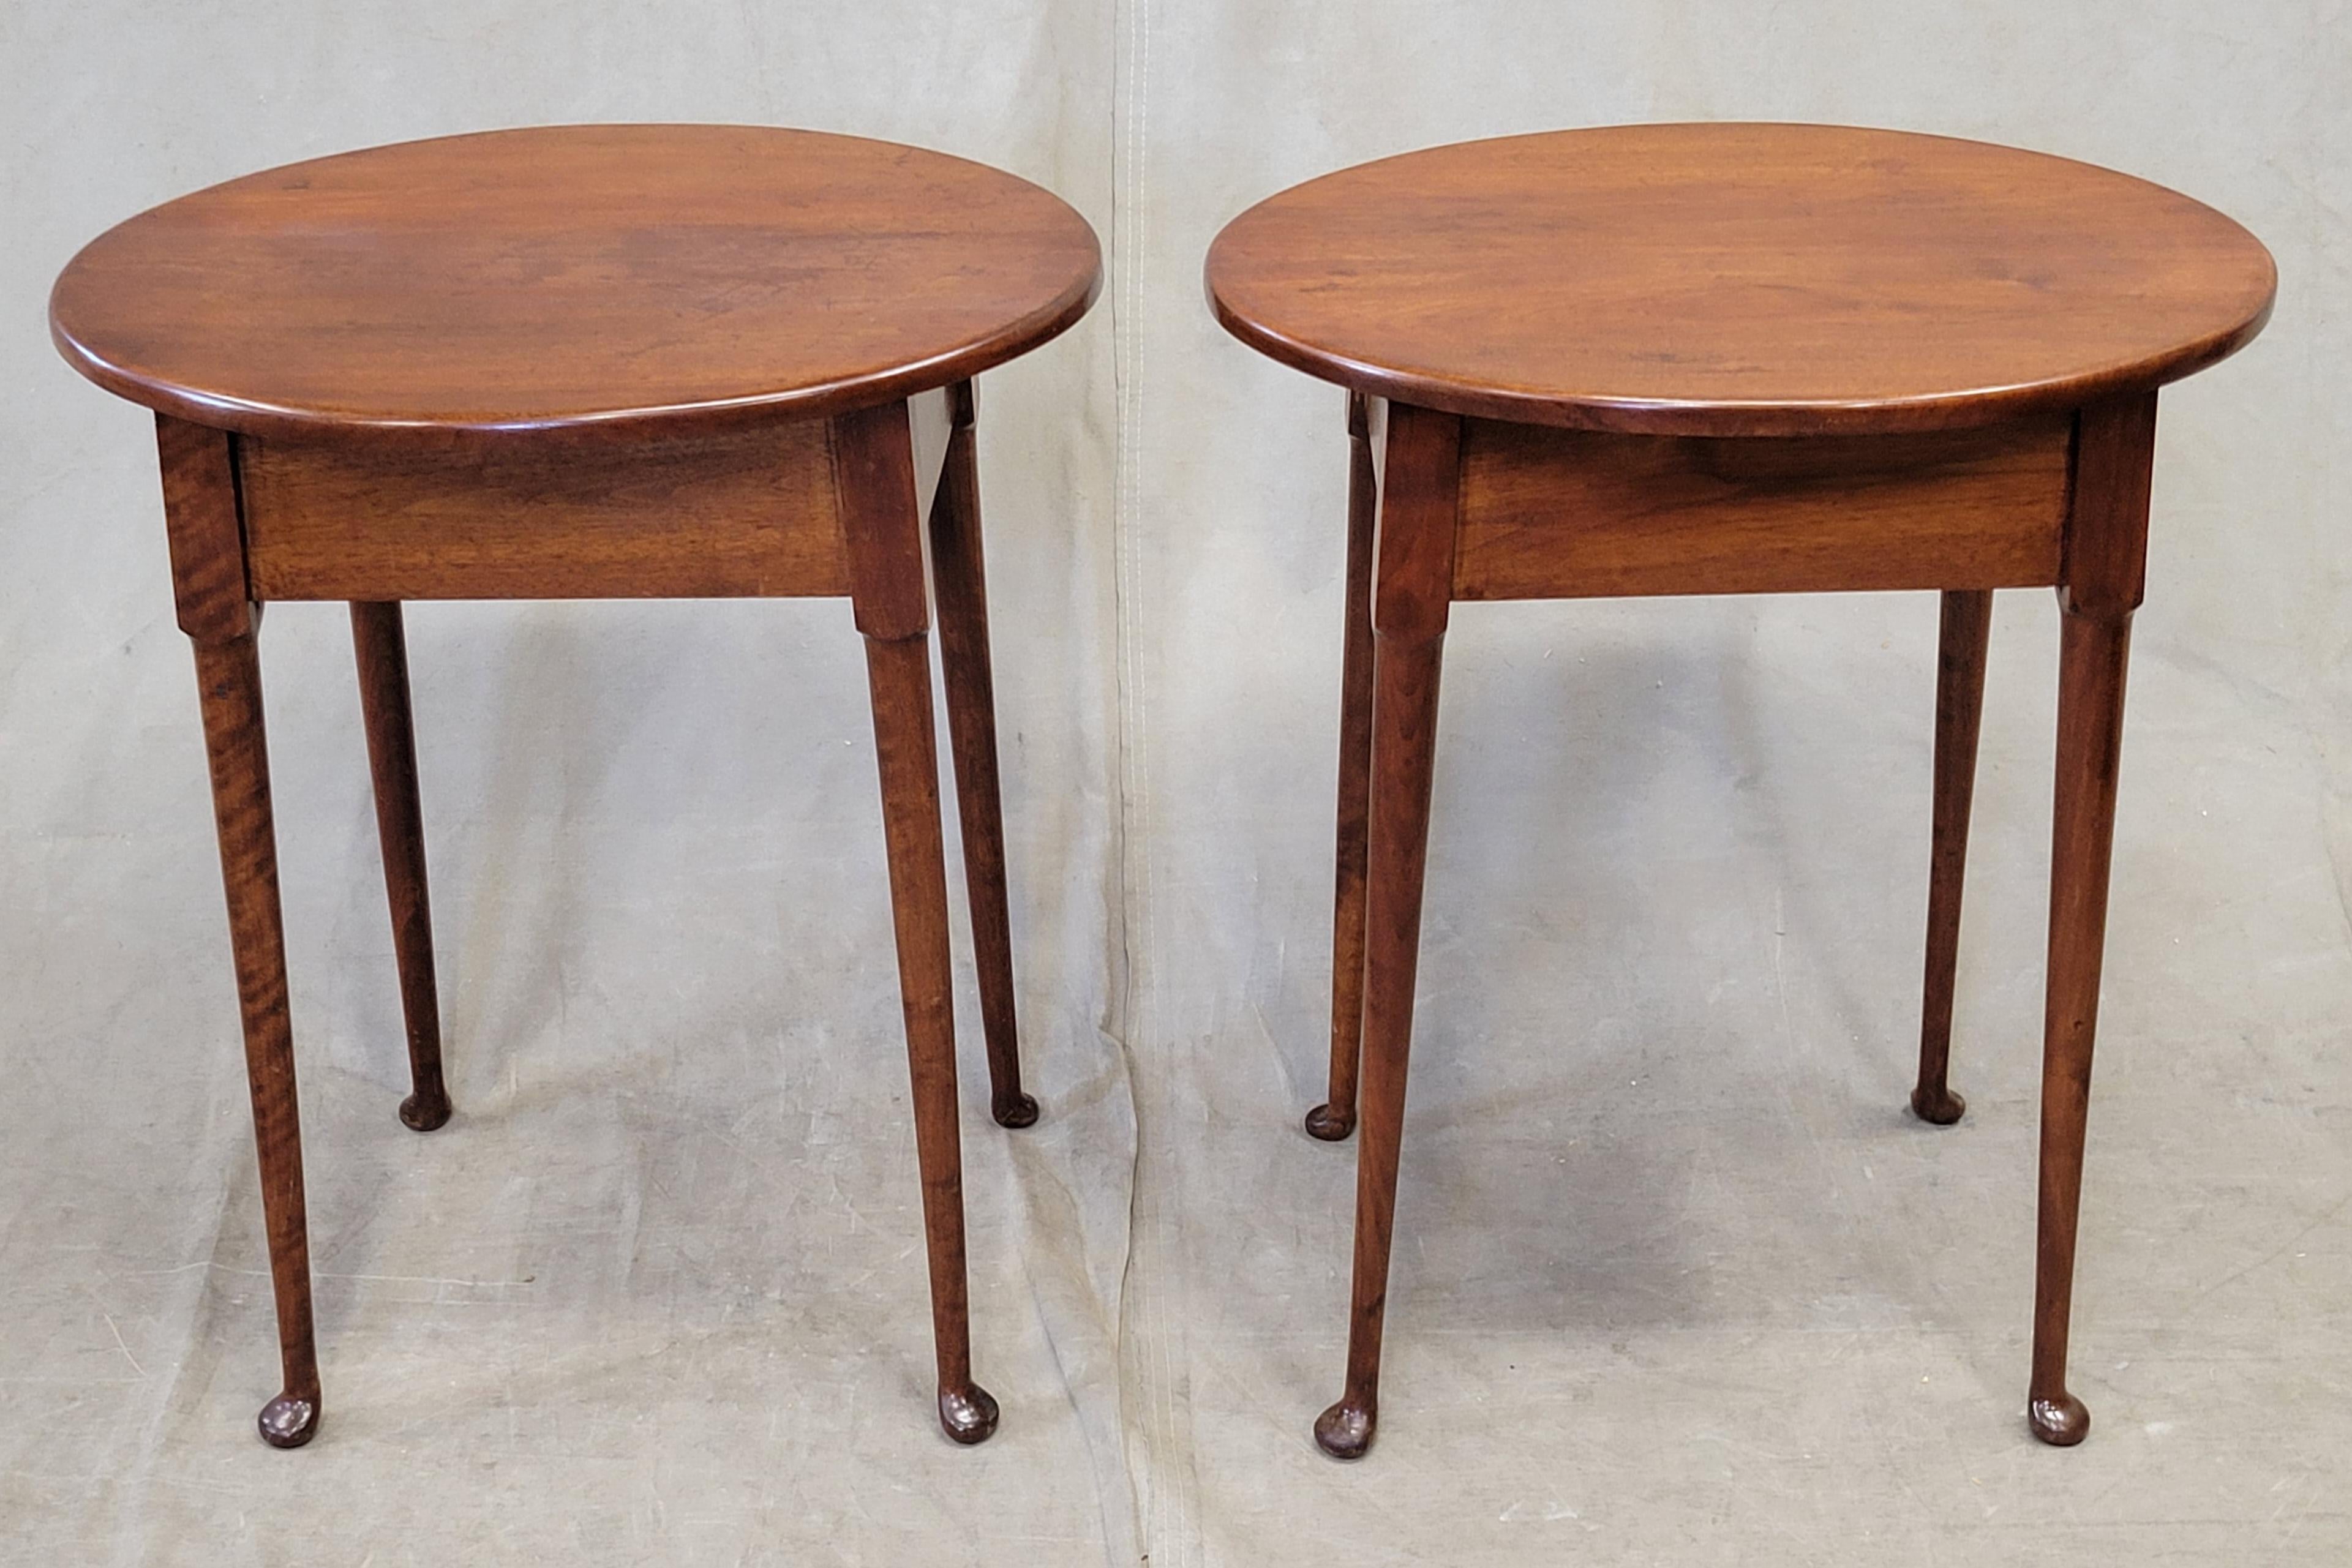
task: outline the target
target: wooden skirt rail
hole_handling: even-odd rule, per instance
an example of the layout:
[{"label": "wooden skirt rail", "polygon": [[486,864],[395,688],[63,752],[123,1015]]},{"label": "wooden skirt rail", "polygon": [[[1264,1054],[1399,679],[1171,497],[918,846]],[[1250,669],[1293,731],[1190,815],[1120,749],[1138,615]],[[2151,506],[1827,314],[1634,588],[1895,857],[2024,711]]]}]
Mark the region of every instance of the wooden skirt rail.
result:
[{"label": "wooden skirt rail", "polygon": [[[491,437],[368,444],[220,434],[235,444],[250,594],[256,600],[406,600],[593,597],[793,597],[845,595],[849,591],[832,420],[808,419],[617,444],[591,433],[520,442]],[[950,388],[907,400],[919,514],[930,511],[956,413]]]},{"label": "wooden skirt rail", "polygon": [[1964,430],[1885,436],[1696,437],[1617,434],[1468,419],[1462,422],[1459,519],[1452,591],[1455,600],[2044,586],[2059,581],[2074,420],[2065,416]]}]

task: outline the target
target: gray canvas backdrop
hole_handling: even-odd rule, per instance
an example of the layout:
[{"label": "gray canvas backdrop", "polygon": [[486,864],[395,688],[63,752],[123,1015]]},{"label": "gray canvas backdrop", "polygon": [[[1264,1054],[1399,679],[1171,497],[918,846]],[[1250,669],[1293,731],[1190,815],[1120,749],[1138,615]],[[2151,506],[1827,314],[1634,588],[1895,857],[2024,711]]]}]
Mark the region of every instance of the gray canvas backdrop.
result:
[{"label": "gray canvas backdrop", "polygon": [[[772,5],[19,4],[0,11],[0,1560],[1237,1563],[1276,1561],[2342,1562],[2352,1373],[2352,1076],[2338,1048],[2352,988],[2345,796],[2352,22],[2342,4],[1249,4],[1236,0]],[[263,633],[329,1415],[310,1450],[273,1455],[249,1431],[276,1369],[236,1016],[188,656],[172,620],[148,418],[73,378],[45,340],[47,285],[79,244],[138,208],[253,168],[379,141],[512,122],[729,119],[887,136],[996,162],[1061,193],[1106,240],[1104,301],[1070,338],[981,382],[982,442],[1024,1051],[1046,1118],[1020,1135],[987,1123],[975,1038],[964,1062],[976,1357],[1006,1416],[991,1445],[956,1451],[931,1427],[920,1238],[860,650],[842,603],[425,605],[409,617],[455,1121],[421,1139],[392,1118],[405,1071],[344,619],[332,605],[275,609]],[[2164,398],[2147,607],[2137,620],[2074,1358],[2095,1435],[2062,1456],[2021,1434],[2055,622],[2048,594],[2003,594],[1995,620],[1954,1062],[1969,1120],[1932,1133],[1900,1113],[1916,1019],[1935,610],[1929,595],[1465,607],[1451,637],[1381,1447],[1355,1469],[1323,1460],[1307,1426],[1339,1386],[1354,1159],[1296,1130],[1322,1081],[1345,455],[1340,394],[1241,350],[1200,304],[1201,253],[1248,202],[1335,165],[1467,135],[1675,117],[1831,119],[1986,137],[2109,163],[2213,201],[2273,246],[2284,285],[2264,340]]]}]

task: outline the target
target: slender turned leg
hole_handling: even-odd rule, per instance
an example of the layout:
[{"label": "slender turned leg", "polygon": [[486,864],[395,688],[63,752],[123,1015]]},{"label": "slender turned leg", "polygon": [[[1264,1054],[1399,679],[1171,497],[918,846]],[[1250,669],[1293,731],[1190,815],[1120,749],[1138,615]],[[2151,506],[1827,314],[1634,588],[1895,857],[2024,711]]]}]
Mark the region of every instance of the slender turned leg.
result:
[{"label": "slender turned leg", "polygon": [[247,601],[232,436],[159,414],[158,443],[178,622],[194,646],[240,1008],[281,1357],[281,1390],[258,1414],[259,1435],[276,1448],[297,1448],[313,1437],[320,1417],[321,1397],[314,1340],[299,1117],[261,688],[255,639],[260,607]]},{"label": "slender turned leg", "polygon": [[953,427],[930,518],[931,564],[982,1020],[992,1085],[992,1113],[998,1124],[1013,1129],[1033,1124],[1039,1114],[1037,1102],[1022,1089],[1015,1009],[971,390],[968,381],[949,389]]},{"label": "slender turned leg", "polygon": [[429,1131],[445,1124],[451,1112],[443,1075],[428,893],[404,637],[400,603],[357,601],[351,604],[353,640],[411,1065],[413,1092],[399,1106],[400,1120],[414,1130]]},{"label": "slender turned leg", "polygon": [[906,408],[900,402],[835,418],[833,444],[856,615],[866,649],[927,1239],[940,1423],[950,1437],[965,1445],[985,1440],[997,1427],[998,1404],[971,1379],[947,898],[921,546]]},{"label": "slender turned leg", "polygon": [[971,1379],[946,894],[927,638],[867,638],[867,653],[927,1234],[940,1418],[949,1437],[964,1443],[979,1442],[993,1432],[999,1416],[996,1403]]},{"label": "slender turned leg", "polygon": [[260,1435],[274,1447],[298,1448],[315,1435],[321,1404],[313,1329],[301,1152],[259,673],[254,638],[249,634],[216,643],[197,643],[194,650],[238,988],[281,1354],[282,1389],[257,1417]]},{"label": "slender turned leg", "polygon": [[2069,608],[2063,616],[2043,1075],[2035,1331],[2028,1414],[2037,1437],[2063,1446],[2079,1442],[2088,1430],[2088,1411],[2066,1388],[2065,1369],[2088,1092],[2097,1010],[2130,615],[2098,616]]},{"label": "slender turned leg", "polygon": [[1377,775],[1370,821],[1370,862],[1362,1090],[1349,1341],[1344,1394],[1315,1423],[1318,1444],[1336,1458],[1355,1458],[1369,1449],[1374,1432],[1416,967],[1442,641],[1394,643],[1382,639],[1377,652],[1373,753]]},{"label": "slender turned leg", "polygon": [[2074,502],[2062,598],[2062,628],[2041,1136],[2035,1318],[2027,1420],[2043,1442],[2071,1447],[2088,1434],[2089,1412],[2066,1387],[2066,1362],[2088,1094],[2099,995],[2131,613],[2140,601],[2156,398],[2152,395],[2084,409],[2078,418]]},{"label": "slender turned leg", "polygon": [[1328,1142],[1345,1139],[1354,1128],[1362,1018],[1366,856],[1374,655],[1370,599],[1377,495],[1364,398],[1351,392],[1349,402],[1351,465],[1349,481],[1345,621],[1339,770],[1329,1070],[1327,1101],[1308,1112],[1305,1124],[1309,1134]]},{"label": "slender turned leg", "polygon": [[1374,655],[1361,1066],[1361,1113],[1349,1339],[1344,1395],[1315,1422],[1317,1442],[1335,1458],[1359,1458],[1373,1440],[1417,961],[1444,632],[1451,584],[1460,421],[1400,406],[1388,412],[1387,456],[1374,600]]},{"label": "slender turned leg", "polygon": [[1909,1103],[1920,1120],[1943,1126],[1958,1121],[1966,1102],[1948,1086],[1949,1042],[1966,852],[1975,770],[1992,595],[1990,591],[1956,591],[1942,594],[1936,721],[1931,859],[1918,1078]]}]

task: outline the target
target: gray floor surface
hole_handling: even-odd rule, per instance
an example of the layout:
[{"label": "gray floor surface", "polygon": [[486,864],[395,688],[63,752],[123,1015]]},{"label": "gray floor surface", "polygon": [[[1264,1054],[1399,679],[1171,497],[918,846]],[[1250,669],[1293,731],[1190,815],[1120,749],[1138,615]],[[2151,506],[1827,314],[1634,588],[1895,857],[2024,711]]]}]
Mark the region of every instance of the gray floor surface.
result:
[{"label": "gray floor surface", "polygon": [[[7,1561],[1118,1562],[1403,1561],[2338,1563],[2349,1553],[2352,1076],[2336,1046],[2352,951],[2294,748],[2252,741],[2242,691],[2144,649],[2128,757],[2074,1357],[2094,1437],[2059,1453],[2023,1434],[2051,614],[2036,594],[1999,617],[1956,1055],[1969,1116],[1942,1131],[1904,1114],[1923,875],[1927,599],[1465,615],[1452,664],[1380,1446],[1352,1469],[1324,1459],[1307,1436],[1339,1373],[1353,1156],[1297,1130],[1321,1066],[1328,806],[1303,788],[1244,819],[1203,797],[1159,806],[1255,869],[1255,925],[1210,917],[1235,902],[1217,876],[1153,890],[1158,990],[1131,1047],[1104,1040],[1055,970],[1065,893],[1024,877],[1024,1003],[1044,1123],[1017,1135],[967,1114],[978,1363],[1006,1416],[986,1448],[951,1448],[930,1425],[920,1240],[855,653],[816,612],[419,612],[420,705],[446,704],[490,637],[558,691],[663,707],[635,677],[740,648],[812,667],[812,733],[735,740],[650,718],[607,747],[582,712],[474,761],[427,747],[446,810],[435,845],[457,1119],[428,1137],[396,1124],[400,1048],[358,769],[332,657],[282,659],[281,789],[308,821],[344,821],[344,842],[289,847],[327,1425],[302,1453],[265,1450],[249,1427],[275,1374],[265,1260],[194,736],[173,736],[134,792],[169,829],[58,829],[1,926],[21,989],[6,1072],[0,1498]],[[749,772],[770,778],[779,808],[763,824],[720,817]],[[296,655],[338,628],[322,612],[272,637]],[[581,633],[605,615],[633,616],[621,654]]]}]

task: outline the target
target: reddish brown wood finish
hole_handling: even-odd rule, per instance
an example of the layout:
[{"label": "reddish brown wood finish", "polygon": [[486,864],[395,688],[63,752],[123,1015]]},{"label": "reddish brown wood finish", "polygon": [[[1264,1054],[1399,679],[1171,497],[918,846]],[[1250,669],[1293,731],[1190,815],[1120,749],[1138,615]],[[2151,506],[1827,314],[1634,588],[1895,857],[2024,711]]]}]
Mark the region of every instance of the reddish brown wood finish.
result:
[{"label": "reddish brown wood finish", "polygon": [[1433,148],[1341,171],[1274,195],[1228,224],[1210,250],[1205,275],[1212,308],[1230,331],[1277,361],[1361,392],[1488,419],[1655,434],[1782,435],[1952,428],[2074,407],[2162,384],[2212,362],[2250,340],[2268,316],[2276,274],[2261,243],[2227,217],[2177,193],[2101,168],[2011,148],[1904,132],[1811,125],[1706,123],[1579,130]]},{"label": "reddish brown wood finish", "polygon": [[1969,823],[1972,800],[1992,596],[1988,591],[1948,591],[1942,594],[1936,713],[1930,873],[1918,1077],[1910,1102],[1914,1113],[1928,1124],[1948,1126],[1963,1115],[1966,1102],[1948,1083],[1949,1041]]},{"label": "reddish brown wood finish", "polygon": [[2070,1447],[2088,1434],[2089,1412],[2065,1385],[2073,1280],[2090,1073],[2098,1006],[2131,615],[2141,601],[2156,415],[2155,393],[2084,409],[2078,436],[2066,584],[2061,589],[2062,638],[2043,1071],[2034,1337],[2028,1410],[2031,1429],[2045,1442]]},{"label": "reddish brown wood finish", "polygon": [[998,1404],[971,1379],[946,884],[929,657],[927,598],[908,420],[902,404],[835,417],[833,443],[856,624],[866,639],[925,1218],[937,1363],[939,1416],[947,1435],[961,1444],[985,1440],[998,1423]]},{"label": "reddish brown wood finish", "polygon": [[991,1075],[992,1117],[1008,1129],[1033,1125],[1040,1113],[1037,1103],[1021,1085],[982,544],[972,388],[965,382],[949,390],[951,429],[929,514],[931,564],[982,1021]]},{"label": "reddish brown wood finish", "polygon": [[1461,420],[1448,415],[1391,404],[1374,429],[1382,449],[1372,612],[1375,653],[1370,801],[1357,1214],[1347,1374],[1343,1395],[1315,1423],[1317,1442],[1337,1458],[1360,1458],[1373,1440],[1415,981],[1441,667],[1458,506]]},{"label": "reddish brown wood finish", "polygon": [[399,600],[607,597],[839,596],[848,591],[823,420],[625,442],[573,434],[465,444],[456,450],[240,438],[239,452],[252,587],[261,600]]},{"label": "reddish brown wood finish", "polygon": [[1460,600],[2052,585],[2058,577],[2072,418],[2043,418],[1959,431],[1879,436],[1697,438],[1633,435],[1470,421],[1465,427],[1462,523],[1453,594]]},{"label": "reddish brown wood finish", "polygon": [[399,1106],[400,1120],[414,1130],[429,1132],[446,1124],[451,1110],[444,1080],[426,869],[404,624],[399,602],[355,601],[351,606],[354,649],[412,1072],[412,1093]]},{"label": "reddish brown wood finish", "polygon": [[[1205,268],[1212,308],[1230,331],[1275,358],[1348,387],[1373,430],[1357,495],[1380,485],[1376,541],[1351,504],[1329,1099],[1308,1114],[1310,1133],[1344,1138],[1361,1073],[1355,1272],[1346,1393],[1316,1424],[1325,1450],[1352,1458],[1372,1441],[1409,1037],[1440,653],[1449,599],[1932,588],[1942,591],[1933,842],[1916,1113],[1947,1124],[1964,1108],[1947,1082],[1955,960],[1991,590],[2054,583],[2063,606],[2031,1430],[2052,1444],[2079,1441],[2089,1417],[2065,1384],[2065,1355],[2129,624],[2140,597],[2157,388],[2242,347],[2268,318],[2275,274],[2260,243],[2221,214],[2174,193],[2084,164],[1949,139],[1816,126],[1683,125],[1567,132],[1438,148],[1332,174],[1260,203],[1219,235]],[[1370,817],[1365,890],[1350,882],[1360,809]],[[1366,602],[1373,626],[1369,677],[1359,642]],[[1359,737],[1369,678],[1370,768]]]},{"label": "reddish brown wood finish", "polygon": [[858,138],[756,126],[593,125],[511,130],[404,143],[310,161],[232,181],[143,213],[91,242],[62,272],[51,297],[52,336],[77,369],[121,397],[207,424],[262,435],[448,443],[453,434],[589,427],[633,439],[699,426],[766,423],[880,403],[969,377],[1045,342],[1082,317],[1099,283],[1098,246],[1087,223],[1052,193],[1007,173],[944,154]]},{"label": "reddish brown wood finish", "polygon": [[181,625],[194,644],[240,1007],[281,1358],[282,1387],[257,1417],[260,1436],[276,1448],[298,1448],[315,1436],[322,1407],[314,1338],[298,1100],[284,964],[284,944],[260,680],[255,641],[259,609],[246,599],[235,493],[233,437],[159,416],[158,437]]},{"label": "reddish brown wood finish", "polygon": [[156,408],[178,619],[195,646],[241,1000],[284,1365],[282,1392],[261,1413],[262,1436],[280,1447],[307,1442],[319,1418],[298,1120],[254,624],[266,599],[349,599],[414,1080],[402,1119],[423,1130],[447,1119],[401,602],[404,599],[847,594],[866,640],[923,1195],[942,1426],[960,1443],[989,1437],[998,1407],[971,1375],[945,877],[929,666],[924,508],[931,508],[948,692],[996,1113],[1009,1126],[1035,1119],[1019,1078],[970,375],[1046,340],[1081,315],[1097,283],[1095,239],[1077,214],[1035,186],[955,159],[853,139],[727,127],[573,127],[410,144],[254,175],[142,215],[91,244],[68,268],[52,297],[52,331],[69,361],[105,387]]},{"label": "reddish brown wood finish", "polygon": [[236,473],[236,437],[160,415],[156,426],[165,521],[179,628],[198,646],[252,636],[257,616],[247,585]]},{"label": "reddish brown wood finish", "polygon": [[1355,1127],[1362,1019],[1366,864],[1369,812],[1374,656],[1370,594],[1378,493],[1365,398],[1350,392],[1348,404],[1350,462],[1346,567],[1344,643],[1338,785],[1330,1049],[1327,1099],[1308,1113],[1305,1124],[1309,1134],[1323,1141],[1344,1140]]}]

